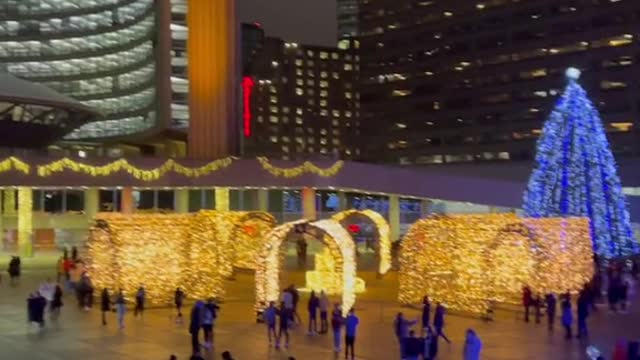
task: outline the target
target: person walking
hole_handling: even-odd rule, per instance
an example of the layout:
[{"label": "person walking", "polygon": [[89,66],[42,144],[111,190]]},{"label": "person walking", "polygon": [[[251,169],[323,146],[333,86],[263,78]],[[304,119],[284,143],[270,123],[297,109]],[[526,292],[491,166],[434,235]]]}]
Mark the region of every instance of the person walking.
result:
[{"label": "person walking", "polygon": [[293,310],[292,317],[295,321],[296,323],[301,324],[302,322],[301,318],[298,311],[298,305],[300,298],[299,292],[298,291],[293,284],[291,285],[290,286],[290,291],[292,296]]},{"label": "person walking", "polygon": [[182,288],[176,288],[174,295],[174,303],[176,308],[177,314],[177,322],[182,323],[183,319],[182,310],[183,304],[185,297],[185,293],[180,289]]},{"label": "person walking", "polygon": [[143,317],[146,294],[143,286],[140,286],[136,293],[135,300],[134,317],[137,317],[139,314],[142,319]]},{"label": "person walking", "polygon": [[47,278],[46,281],[41,284],[38,290],[41,295],[46,299],[48,305],[50,305],[53,299],[54,294],[55,290],[55,286],[52,282],[50,278]]},{"label": "person walking", "polygon": [[396,317],[394,321],[394,332],[396,336],[398,341],[401,358],[405,358],[405,339],[408,337],[410,328],[416,324],[419,320],[411,321],[404,318],[404,314],[401,312],[399,312]]},{"label": "person walking", "polygon": [[565,339],[570,340],[572,337],[572,327],[573,317],[572,312],[571,305],[570,301],[564,300],[561,305],[562,309],[562,323],[565,329]]},{"label": "person walking", "polygon": [[482,347],[482,343],[481,341],[473,329],[467,329],[465,342],[463,360],[480,360],[480,355]]},{"label": "person walking", "polygon": [[263,312],[263,320],[266,325],[268,334],[269,345],[271,345],[273,340],[277,339],[276,329],[276,325],[278,313],[278,309],[275,306],[275,302],[271,301],[268,306]]},{"label": "person walking", "polygon": [[308,303],[308,314],[309,318],[308,329],[308,335],[312,335],[317,334],[317,313],[319,306],[319,298],[316,296],[314,291],[311,291],[310,297]]},{"label": "person walking", "polygon": [[18,283],[21,272],[21,261],[19,257],[17,256],[13,256],[10,261],[8,267],[8,271],[7,269],[10,279],[10,284],[13,286],[17,285]]},{"label": "person walking", "polygon": [[354,308],[351,308],[345,320],[345,359],[348,359],[350,351],[351,355],[351,360],[355,360],[355,355],[354,348],[356,336],[357,328],[359,324],[359,318],[355,314]]},{"label": "person walking", "polygon": [[102,322],[103,326],[107,326],[106,315],[111,309],[111,299],[107,288],[103,288],[102,292],[101,293],[101,306]]},{"label": "person walking", "polygon": [[337,355],[340,351],[341,347],[341,330],[344,323],[344,319],[343,318],[339,303],[334,305],[334,310],[332,311],[331,324],[333,334],[334,350]]},{"label": "person walking", "polygon": [[527,286],[523,287],[522,300],[525,315],[524,320],[525,322],[529,322],[530,307],[533,305],[533,299],[531,289]]},{"label": "person walking", "polygon": [[548,327],[549,331],[553,331],[554,327],[557,302],[555,295],[552,293],[548,293],[545,297],[546,309],[547,309],[546,314],[547,312]]},{"label": "person walking", "polygon": [[279,312],[280,317],[279,318],[279,329],[275,347],[276,349],[280,349],[280,343],[283,336],[285,337],[285,349],[288,349],[289,345],[289,325],[293,322],[292,318],[293,316],[292,309],[287,308],[287,306],[283,303]]},{"label": "person walking", "polygon": [[577,301],[577,315],[578,319],[577,324],[577,338],[588,337],[587,320],[589,313],[590,302],[588,294],[583,291],[580,294]]},{"label": "person walking", "polygon": [[54,292],[53,299],[50,305],[50,310],[51,318],[55,320],[59,317],[61,307],[63,306],[62,297],[63,297],[63,293],[62,288],[60,284],[56,284]]},{"label": "person walking", "polygon": [[444,319],[446,311],[445,307],[441,303],[437,303],[436,308],[434,314],[434,326],[436,334],[436,337],[442,337],[447,343],[451,343],[448,337],[444,334],[443,329],[445,325],[445,321]]},{"label": "person walking", "polygon": [[204,338],[205,342],[202,346],[209,350],[213,347],[213,330],[218,310],[221,308],[215,303],[213,298],[209,298],[207,302],[204,307],[203,326]]},{"label": "person walking", "polygon": [[403,359],[406,360],[418,360],[421,353],[423,353],[423,348],[424,346],[421,340],[415,336],[415,330],[410,330],[407,337],[403,339],[404,343],[403,347],[405,353]]},{"label": "person walking", "polygon": [[28,301],[28,305],[30,317],[30,321],[38,324],[40,329],[44,328],[45,324],[44,315],[47,303],[46,299],[37,291],[31,295]]},{"label": "person walking", "polygon": [[320,333],[325,335],[328,331],[328,316],[329,300],[325,292],[321,291],[319,299],[320,319]]},{"label": "person walking", "polygon": [[120,289],[116,297],[115,302],[118,324],[120,329],[124,329],[124,316],[126,312],[126,303],[124,295],[122,289]]},{"label": "person walking", "polygon": [[424,330],[425,335],[424,342],[424,349],[423,354],[424,360],[433,360],[436,358],[438,351],[438,339],[432,331],[431,326],[427,326]]},{"label": "person walking", "polygon": [[422,305],[422,317],[421,315],[422,323],[422,327],[423,331],[429,326],[430,322],[430,314],[431,304],[429,299],[428,296],[424,296]]},{"label": "person walking", "polygon": [[198,300],[193,307],[191,313],[190,317],[189,332],[191,336],[192,354],[194,356],[200,355],[199,333],[203,323],[204,309],[204,301]]}]

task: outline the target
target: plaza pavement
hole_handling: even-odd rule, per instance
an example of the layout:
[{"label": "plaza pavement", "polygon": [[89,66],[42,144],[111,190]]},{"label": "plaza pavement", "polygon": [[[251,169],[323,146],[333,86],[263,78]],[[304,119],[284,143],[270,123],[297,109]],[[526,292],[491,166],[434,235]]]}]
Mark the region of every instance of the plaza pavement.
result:
[{"label": "plaza pavement", "polygon": [[[117,329],[115,315],[110,313],[109,326],[103,327],[100,323],[100,313],[96,310],[85,312],[78,310],[72,297],[67,295],[61,317],[56,323],[48,323],[44,331],[38,333],[26,325],[25,301],[27,294],[48,276],[53,276],[53,268],[45,261],[28,261],[20,285],[16,287],[9,287],[4,258],[0,263],[3,274],[0,286],[0,359],[61,360],[89,359],[98,360],[163,360],[175,353],[179,359],[188,359],[191,344],[187,329],[188,323],[176,324],[169,309],[154,309],[146,311],[144,319],[133,319],[132,312],[127,313],[126,328],[121,331]],[[586,360],[585,349],[589,343],[576,341],[565,342],[559,324],[555,334],[549,334],[544,325],[524,324],[513,312],[498,313],[496,321],[487,323],[476,319],[449,316],[445,332],[453,341],[451,347],[441,341],[438,360],[461,359],[465,328],[473,327],[484,342],[482,359],[497,360]],[[237,280],[229,283],[228,300],[224,303],[216,326],[215,353],[209,353],[206,359],[220,359],[221,351],[230,350],[236,360],[278,360],[293,356],[300,360],[320,360],[335,359],[329,335],[307,336],[304,327],[294,330],[289,351],[276,351],[268,346],[264,325],[255,324],[255,316],[252,310],[253,288],[252,275],[240,274]],[[398,307],[393,300],[396,292],[395,275],[391,274],[381,281],[365,274],[368,285],[368,292],[360,297],[355,307],[361,323],[356,342],[356,359],[379,360],[391,360],[399,358],[392,325],[395,314],[402,310],[411,318],[417,318],[419,311]],[[603,310],[590,319],[591,342],[604,350],[608,357],[617,338],[624,336],[640,337],[639,314],[633,310],[629,315],[610,314]],[[283,275],[282,284],[294,282],[301,284],[303,272],[290,272]]]}]

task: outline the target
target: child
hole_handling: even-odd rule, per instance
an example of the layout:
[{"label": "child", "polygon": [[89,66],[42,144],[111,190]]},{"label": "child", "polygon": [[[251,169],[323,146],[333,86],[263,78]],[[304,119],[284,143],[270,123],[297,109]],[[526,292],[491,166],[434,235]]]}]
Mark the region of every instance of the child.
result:
[{"label": "child", "polygon": [[271,346],[273,339],[277,339],[276,330],[276,323],[278,312],[273,301],[270,302],[268,307],[264,310],[263,315],[263,319],[267,327],[269,343]]}]

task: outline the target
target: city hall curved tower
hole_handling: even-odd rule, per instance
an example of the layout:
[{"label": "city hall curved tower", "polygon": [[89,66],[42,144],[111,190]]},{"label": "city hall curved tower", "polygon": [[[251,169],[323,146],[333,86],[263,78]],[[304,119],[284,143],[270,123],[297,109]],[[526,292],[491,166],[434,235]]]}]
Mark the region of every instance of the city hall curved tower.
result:
[{"label": "city hall curved tower", "polygon": [[118,137],[142,133],[158,126],[157,111],[158,60],[155,52],[161,48],[159,43],[162,33],[157,25],[158,11],[155,0],[7,0],[0,4],[0,72],[7,72],[24,79],[42,84],[98,110],[102,116],[96,121],[83,126],[68,135],[67,139],[79,140]]}]

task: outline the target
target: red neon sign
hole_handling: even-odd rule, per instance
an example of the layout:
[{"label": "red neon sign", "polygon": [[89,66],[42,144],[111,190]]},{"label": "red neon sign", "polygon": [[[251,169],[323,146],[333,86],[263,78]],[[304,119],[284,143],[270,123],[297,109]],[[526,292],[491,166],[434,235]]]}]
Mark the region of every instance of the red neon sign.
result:
[{"label": "red neon sign", "polygon": [[251,98],[253,90],[255,83],[253,79],[249,76],[244,76],[242,81],[243,97],[243,116],[244,124],[243,131],[245,137],[250,137],[252,132],[251,125],[252,118],[251,107]]}]

